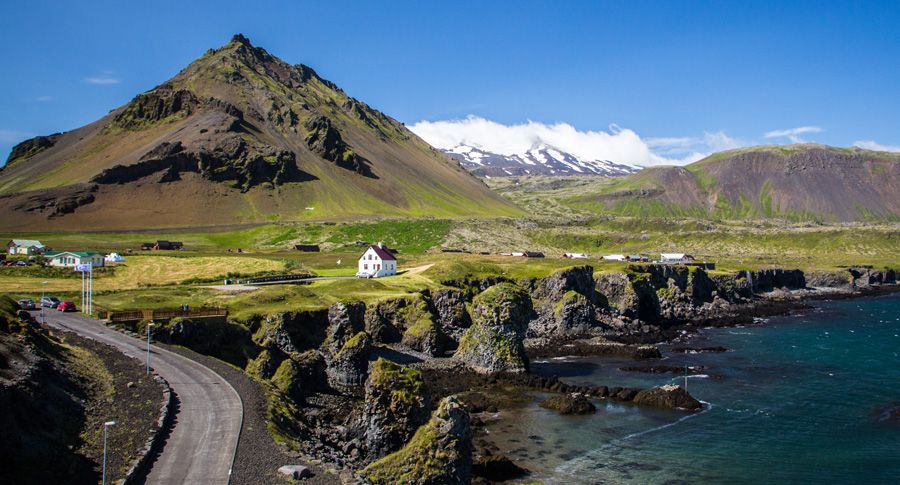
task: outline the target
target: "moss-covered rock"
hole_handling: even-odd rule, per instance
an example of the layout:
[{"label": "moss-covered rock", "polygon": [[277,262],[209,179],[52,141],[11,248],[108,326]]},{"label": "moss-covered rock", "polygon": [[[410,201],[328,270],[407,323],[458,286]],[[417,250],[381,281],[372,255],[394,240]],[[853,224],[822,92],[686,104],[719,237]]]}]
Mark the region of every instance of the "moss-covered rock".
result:
[{"label": "moss-covered rock", "polygon": [[275,347],[285,353],[301,352],[321,346],[325,339],[326,330],[328,326],[328,316],[326,310],[314,310],[310,311],[303,311],[281,312],[270,315],[261,323],[254,333],[253,338],[254,342],[264,347]]},{"label": "moss-covered rock", "polygon": [[284,359],[284,354],[276,350],[265,349],[259,353],[255,359],[249,361],[245,370],[248,374],[261,379],[270,379],[274,375]]},{"label": "moss-covered rock", "polygon": [[533,312],[530,296],[523,290],[513,284],[502,283],[489,288],[474,299],[473,324],[465,333],[460,341],[455,357],[481,372],[500,372],[505,371],[518,372],[527,371],[528,360],[523,343],[528,324]]},{"label": "moss-covered rock", "polygon": [[375,484],[413,484],[417,485],[466,484],[471,481],[472,455],[471,433],[468,414],[460,402],[454,396],[443,398],[429,421],[418,429],[409,442],[401,449],[367,466],[361,473],[363,478]]},{"label": "moss-covered rock", "polygon": [[376,459],[401,448],[410,438],[416,430],[428,420],[430,410],[428,398],[421,371],[403,366],[384,359],[378,359],[372,367],[366,386],[363,419],[365,430],[365,443],[369,459]]},{"label": "moss-covered rock", "polygon": [[272,376],[271,381],[274,386],[293,399],[298,400],[315,392],[321,390],[325,387],[325,363],[320,353],[313,350],[301,353],[293,354],[281,362]]},{"label": "moss-covered rock", "polygon": [[540,406],[546,409],[554,410],[563,415],[576,414],[591,414],[595,412],[596,408],[592,402],[584,394],[578,393],[572,393],[570,394],[565,394],[552,397],[540,403]]},{"label": "moss-covered rock", "polygon": [[399,342],[410,349],[423,352],[433,356],[442,356],[448,346],[448,341],[439,324],[435,322],[433,313],[429,306],[427,299],[423,295],[419,294],[414,296],[389,298],[380,301],[367,310],[365,319],[367,331],[375,342],[388,344]]},{"label": "moss-covered rock", "polygon": [[668,409],[698,410],[702,407],[701,403],[690,395],[685,389],[677,385],[665,385],[662,386],[641,390],[633,397],[632,402],[636,404],[661,408]]},{"label": "moss-covered rock", "polygon": [[247,365],[248,361],[255,357],[258,350],[251,342],[249,329],[242,325],[235,322],[216,319],[190,319],[174,318],[167,322],[157,323],[153,330],[154,338],[166,343],[185,346],[199,353],[216,357],[243,368]]},{"label": "moss-covered rock", "polygon": [[365,383],[368,372],[368,360],[371,348],[371,341],[368,335],[361,331],[346,341],[342,347],[334,354],[326,357],[326,373],[328,384],[334,389],[347,394],[357,394]]},{"label": "moss-covered rock", "polygon": [[365,304],[358,301],[347,301],[333,304],[328,310],[328,324],[325,337],[323,344],[323,351],[328,355],[334,355],[343,348],[345,343],[351,338],[365,329]]}]

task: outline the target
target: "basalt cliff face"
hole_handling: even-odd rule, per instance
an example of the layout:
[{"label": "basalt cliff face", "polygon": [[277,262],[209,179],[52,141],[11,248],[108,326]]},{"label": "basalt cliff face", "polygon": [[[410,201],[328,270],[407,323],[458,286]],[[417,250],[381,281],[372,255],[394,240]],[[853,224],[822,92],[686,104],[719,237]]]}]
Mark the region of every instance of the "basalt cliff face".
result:
[{"label": "basalt cliff face", "polygon": [[115,228],[198,225],[325,218],[348,218],[371,214],[401,216],[467,216],[516,214],[517,210],[448,157],[427,145],[399,122],[352,97],[307,66],[287,64],[238,34],[227,45],[204,54],[174,77],[89,125],[65,133],[37,137],[15,146],[0,174],[0,228],[9,229],[44,227],[59,229],[80,227]]}]

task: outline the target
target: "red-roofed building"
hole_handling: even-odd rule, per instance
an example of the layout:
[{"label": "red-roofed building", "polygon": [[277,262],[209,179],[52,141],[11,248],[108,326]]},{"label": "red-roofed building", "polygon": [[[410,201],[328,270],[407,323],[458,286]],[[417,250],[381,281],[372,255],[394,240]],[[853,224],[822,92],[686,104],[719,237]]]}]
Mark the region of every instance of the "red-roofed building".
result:
[{"label": "red-roofed building", "polygon": [[358,262],[358,277],[374,278],[393,275],[397,274],[397,263],[396,258],[393,253],[386,248],[381,242],[377,244],[369,246],[360,258]]}]

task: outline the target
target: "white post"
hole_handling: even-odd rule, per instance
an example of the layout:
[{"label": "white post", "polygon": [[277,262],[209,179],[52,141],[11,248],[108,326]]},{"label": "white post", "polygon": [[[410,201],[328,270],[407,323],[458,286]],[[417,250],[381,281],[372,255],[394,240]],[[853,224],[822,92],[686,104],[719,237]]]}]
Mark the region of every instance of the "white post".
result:
[{"label": "white post", "polygon": [[151,322],[147,324],[147,335],[148,333],[147,340],[147,374],[150,375],[150,360],[151,338],[151,334],[152,328],[155,324]]},{"label": "white post", "polygon": [[86,287],[85,275],[84,272],[81,272],[81,303],[80,301],[81,307],[81,311],[83,314],[86,313],[86,295],[85,291]]},{"label": "white post", "polygon": [[106,474],[107,452],[107,440],[108,428],[116,424],[115,421],[109,421],[104,423],[104,449],[102,473],[102,484],[106,485]]},{"label": "white post", "polygon": [[92,272],[93,266],[91,262],[90,270],[88,276],[88,316],[92,315],[93,293],[93,285],[92,287],[93,279],[93,270]]}]

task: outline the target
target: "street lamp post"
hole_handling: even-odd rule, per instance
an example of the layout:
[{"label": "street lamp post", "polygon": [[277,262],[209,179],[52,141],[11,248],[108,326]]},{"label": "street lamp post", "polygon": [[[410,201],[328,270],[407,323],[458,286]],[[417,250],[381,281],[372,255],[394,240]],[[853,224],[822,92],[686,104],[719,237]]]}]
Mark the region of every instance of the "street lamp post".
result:
[{"label": "street lamp post", "polygon": [[39,302],[41,310],[41,322],[43,326],[45,324],[44,307],[43,300],[45,296],[45,290],[46,286],[48,283],[48,281],[43,281],[42,284],[42,294],[41,301]]},{"label": "street lamp post", "polygon": [[106,485],[106,474],[107,452],[107,442],[108,428],[116,424],[115,421],[109,421],[104,423],[104,447],[102,475],[102,484]]},{"label": "street lamp post", "polygon": [[147,335],[148,333],[147,340],[147,374],[150,375],[150,358],[151,336],[152,326],[156,325],[152,322],[147,323]]}]

